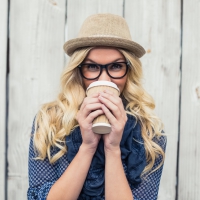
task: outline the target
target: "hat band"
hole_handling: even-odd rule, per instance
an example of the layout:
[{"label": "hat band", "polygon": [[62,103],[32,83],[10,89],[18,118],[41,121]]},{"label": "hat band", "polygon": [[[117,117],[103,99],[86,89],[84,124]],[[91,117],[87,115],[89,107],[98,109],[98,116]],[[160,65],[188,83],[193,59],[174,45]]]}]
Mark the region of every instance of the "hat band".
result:
[{"label": "hat band", "polygon": [[87,37],[112,37],[117,38],[126,39],[118,36],[112,35],[92,35]]}]

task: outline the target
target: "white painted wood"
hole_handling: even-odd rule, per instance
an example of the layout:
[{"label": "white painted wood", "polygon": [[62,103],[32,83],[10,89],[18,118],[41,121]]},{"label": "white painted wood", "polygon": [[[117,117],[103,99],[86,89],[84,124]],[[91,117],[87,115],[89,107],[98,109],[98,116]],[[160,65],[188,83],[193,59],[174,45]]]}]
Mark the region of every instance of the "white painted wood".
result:
[{"label": "white painted wood", "polygon": [[175,199],[176,187],[176,168],[177,150],[178,128],[179,102],[179,93],[180,75],[179,71],[180,63],[180,15],[181,17],[180,8],[180,1],[169,0],[169,1],[162,0],[158,1],[152,0],[147,1],[143,0],[138,1],[136,0],[125,0],[125,17],[130,27],[132,39],[142,45],[148,53],[142,58],[144,77],[144,85],[147,91],[152,95],[155,100],[156,106],[155,112],[162,120],[165,126],[164,129],[168,137],[165,163],[159,193],[159,200],[171,200]]},{"label": "white painted wood", "polygon": [[5,198],[6,182],[5,178],[6,178],[5,174],[6,170],[6,162],[5,164],[6,158],[6,108],[6,78],[7,58],[7,29],[8,23],[7,25],[8,7],[8,2],[5,0],[1,1],[0,11],[1,15],[0,20],[0,67],[0,196],[2,200],[6,199]]},{"label": "white painted wood", "polygon": [[183,7],[183,41],[182,64],[182,75],[181,110],[181,119],[180,144],[179,167],[179,183],[178,192],[179,200],[199,200],[200,196],[200,140],[200,50],[199,46],[200,42],[200,0],[189,1],[191,0],[185,0]]},{"label": "white painted wood", "polygon": [[[68,0],[67,3],[67,18],[66,37],[66,41],[73,38],[77,37],[80,28],[84,20],[89,16],[93,14],[100,13],[110,13],[117,14],[122,16],[123,14],[123,0],[94,0]],[[67,55],[65,59],[68,59]]]},{"label": "white painted wood", "polygon": [[68,32],[67,36],[69,36],[65,39],[71,39],[77,37],[78,33],[79,30],[83,22],[86,18],[87,17],[93,14],[100,13],[111,13],[121,15],[123,14],[123,0],[108,0],[110,1],[104,0],[78,0],[68,0],[67,7],[67,22],[68,28],[67,32]]},{"label": "white painted wood", "polygon": [[[130,27],[131,33],[134,40],[144,46],[148,53],[142,58],[144,73],[144,82],[146,90],[154,97],[156,104],[156,113],[163,120],[168,140],[165,164],[159,194],[159,200],[175,200],[177,143],[178,128],[179,94],[180,74],[179,70],[180,60],[180,26],[181,8],[180,1],[126,0],[124,8],[123,0],[67,0],[67,26],[65,27],[65,0],[37,0],[31,1],[19,0],[11,1],[10,22],[10,51],[9,106],[8,165],[8,199],[26,199],[26,193],[28,186],[27,167],[28,163],[28,147],[32,121],[41,104],[54,99],[58,91],[60,74],[64,65],[64,55],[62,47],[66,40],[76,37],[81,24],[87,16],[97,13],[110,12],[115,14],[124,15]],[[199,199],[200,178],[199,165],[200,150],[199,146],[200,138],[200,68],[200,47],[200,24],[198,20],[200,16],[199,0],[189,1],[184,1],[183,36],[182,80],[181,103],[181,126],[179,168],[179,200],[192,199]],[[5,112],[6,49],[7,25],[7,1],[3,0],[0,9],[1,16],[0,21],[1,26],[0,35],[0,131],[0,194],[3,200],[5,196],[5,185],[4,181],[5,163],[5,133]],[[66,35],[64,40],[64,27]]]},{"label": "white painted wood", "polygon": [[28,150],[31,128],[33,119],[42,103],[54,100],[58,92],[60,81],[60,75],[64,65],[64,53],[63,49],[64,39],[65,13],[65,0],[36,0],[32,1],[22,0],[11,1],[10,8],[10,61],[9,94],[9,110],[8,141],[9,145],[8,150],[8,199],[17,200],[23,200],[28,199],[26,195],[28,187]]}]

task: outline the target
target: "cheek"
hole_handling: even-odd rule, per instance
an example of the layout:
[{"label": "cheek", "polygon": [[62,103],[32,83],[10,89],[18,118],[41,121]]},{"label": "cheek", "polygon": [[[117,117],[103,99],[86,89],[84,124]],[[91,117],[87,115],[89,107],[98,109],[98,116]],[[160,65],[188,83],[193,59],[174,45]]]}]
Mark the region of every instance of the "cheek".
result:
[{"label": "cheek", "polygon": [[122,92],[124,88],[126,83],[127,77],[125,77],[121,79],[116,80],[118,79],[113,80],[112,82],[113,82],[117,85],[120,90],[120,94]]},{"label": "cheek", "polygon": [[85,90],[86,90],[91,83],[95,81],[93,80],[91,80],[83,79],[83,82]]}]

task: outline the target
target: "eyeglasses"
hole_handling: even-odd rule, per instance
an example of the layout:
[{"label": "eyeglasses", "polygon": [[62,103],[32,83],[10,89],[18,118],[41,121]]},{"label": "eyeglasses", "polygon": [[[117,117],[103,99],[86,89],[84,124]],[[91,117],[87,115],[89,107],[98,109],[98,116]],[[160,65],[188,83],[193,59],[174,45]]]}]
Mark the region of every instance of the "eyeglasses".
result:
[{"label": "eyeglasses", "polygon": [[104,68],[105,68],[106,71],[108,75],[109,76],[114,79],[120,79],[124,77],[127,74],[128,70],[128,66],[131,64],[128,62],[112,62],[114,63],[109,63],[105,65],[98,64],[94,63],[85,63],[81,64],[78,66],[81,74],[83,78],[87,79],[88,80],[93,80],[99,78]]}]

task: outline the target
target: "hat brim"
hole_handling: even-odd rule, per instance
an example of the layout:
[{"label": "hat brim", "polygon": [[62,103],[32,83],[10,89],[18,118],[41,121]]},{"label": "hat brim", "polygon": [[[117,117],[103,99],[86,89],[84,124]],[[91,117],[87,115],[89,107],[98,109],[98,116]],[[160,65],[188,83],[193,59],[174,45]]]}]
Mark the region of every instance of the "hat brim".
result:
[{"label": "hat brim", "polygon": [[133,41],[125,39],[114,37],[85,37],[81,38],[78,38],[72,39],[66,42],[65,43],[63,47],[65,52],[70,56],[73,54],[76,49],[84,47],[91,47],[102,46],[120,48],[125,49],[132,52],[139,58],[143,56],[146,53],[143,47],[137,43]]}]

